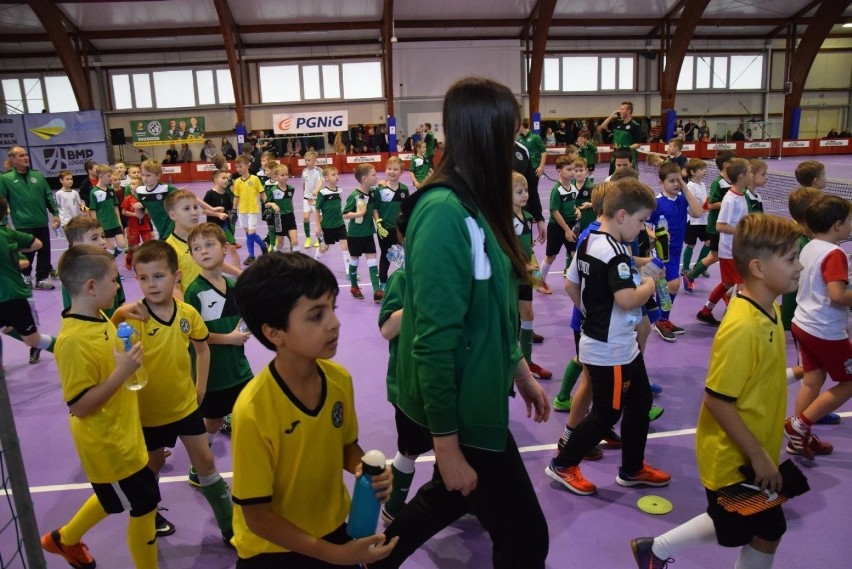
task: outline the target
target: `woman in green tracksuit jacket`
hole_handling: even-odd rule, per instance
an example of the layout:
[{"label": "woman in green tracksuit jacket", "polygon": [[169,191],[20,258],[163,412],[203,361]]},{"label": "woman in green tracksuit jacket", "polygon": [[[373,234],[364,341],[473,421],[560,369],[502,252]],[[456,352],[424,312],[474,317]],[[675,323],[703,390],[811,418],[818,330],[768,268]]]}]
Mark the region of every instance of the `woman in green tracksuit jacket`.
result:
[{"label": "woman in green tracksuit jacket", "polygon": [[386,530],[386,537],[401,536],[391,556],[369,567],[397,567],[419,546],[444,527],[471,510],[492,536],[494,568],[543,568],[549,545],[546,522],[508,426],[509,400],[513,383],[537,422],[546,420],[550,410],[545,393],[533,378],[517,344],[517,290],[519,278],[527,278],[527,262],[514,234],[511,215],[511,154],[519,120],[519,106],[509,89],[490,80],[470,78],[459,81],[448,92],[444,102],[445,152],[431,183],[402,206],[406,220],[406,287],[398,353],[399,409],[429,432],[434,444],[437,465],[431,482],[425,484]]}]

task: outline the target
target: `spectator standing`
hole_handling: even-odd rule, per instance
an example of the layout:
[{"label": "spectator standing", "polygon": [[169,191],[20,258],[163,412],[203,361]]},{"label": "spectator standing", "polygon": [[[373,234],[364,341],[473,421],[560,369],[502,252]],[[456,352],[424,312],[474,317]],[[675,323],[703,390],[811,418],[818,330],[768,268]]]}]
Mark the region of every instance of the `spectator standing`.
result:
[{"label": "spectator standing", "polygon": [[192,152],[187,143],[183,143],[181,149],[178,161],[182,163],[187,163],[192,161]]}]

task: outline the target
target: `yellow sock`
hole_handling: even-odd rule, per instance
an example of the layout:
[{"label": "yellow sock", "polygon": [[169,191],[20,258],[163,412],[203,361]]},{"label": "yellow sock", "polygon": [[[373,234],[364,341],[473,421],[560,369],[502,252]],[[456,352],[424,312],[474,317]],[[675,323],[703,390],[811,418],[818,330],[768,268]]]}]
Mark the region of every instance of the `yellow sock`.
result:
[{"label": "yellow sock", "polygon": [[107,517],[107,514],[98,500],[97,496],[93,494],[87,500],[81,507],[71,520],[64,526],[60,530],[62,543],[66,545],[73,545],[79,543],[86,532],[98,523]]},{"label": "yellow sock", "polygon": [[157,555],[158,550],[156,542],[155,525],[155,521],[156,509],[143,516],[129,518],[127,534],[127,543],[136,568],[155,569],[158,567]]}]

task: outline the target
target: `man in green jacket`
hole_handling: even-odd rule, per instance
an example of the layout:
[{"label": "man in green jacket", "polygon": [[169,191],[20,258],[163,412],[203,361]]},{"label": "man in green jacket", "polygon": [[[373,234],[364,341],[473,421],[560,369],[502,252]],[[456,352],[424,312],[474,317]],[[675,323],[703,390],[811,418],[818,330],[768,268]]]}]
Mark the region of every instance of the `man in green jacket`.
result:
[{"label": "man in green jacket", "polygon": [[[32,288],[43,290],[51,290],[55,288],[48,278],[55,275],[51,262],[49,220],[51,227],[55,228],[59,226],[58,208],[53,194],[42,173],[31,168],[27,149],[17,146],[10,149],[8,155],[12,166],[11,170],[0,176],[0,192],[8,202],[12,221],[16,230],[32,235],[44,245],[36,252],[25,253],[31,265],[24,271],[25,280]],[[32,276],[32,262],[36,257],[36,267],[35,280]],[[45,214],[45,210],[49,210],[49,217]]]}]

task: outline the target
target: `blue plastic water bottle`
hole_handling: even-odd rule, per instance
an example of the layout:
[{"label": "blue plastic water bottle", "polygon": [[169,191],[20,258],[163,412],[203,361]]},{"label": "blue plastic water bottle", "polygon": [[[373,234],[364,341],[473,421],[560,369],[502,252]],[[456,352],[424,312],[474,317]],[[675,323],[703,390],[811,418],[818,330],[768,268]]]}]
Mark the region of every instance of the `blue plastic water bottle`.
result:
[{"label": "blue plastic water bottle", "polygon": [[[144,367],[140,366],[125,382],[125,387],[132,391],[137,391],[143,388],[148,382],[148,377]],[[117,328],[117,336],[122,340],[125,353],[131,350],[133,346],[131,338],[135,331],[128,323],[122,321]]]},{"label": "blue plastic water bottle", "polygon": [[383,453],[377,450],[372,450],[365,453],[362,459],[362,475],[356,479],[353,491],[350,514],[347,524],[347,532],[354,540],[374,535],[377,527],[381,505],[375,496],[375,491],[372,487],[372,476],[380,474],[385,470],[385,457]]},{"label": "blue plastic water bottle", "polygon": [[[661,311],[670,311],[672,307],[671,297],[668,291],[665,275],[656,281],[656,290]],[[661,269],[664,269],[664,264],[662,260],[655,256],[650,260],[655,266]]]},{"label": "blue plastic water bottle", "polygon": [[398,244],[393,244],[386,253],[386,257],[391,264],[398,268],[404,268],[405,260],[405,251],[403,247]]}]

